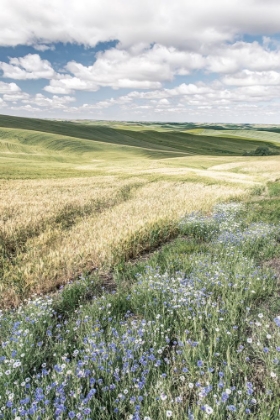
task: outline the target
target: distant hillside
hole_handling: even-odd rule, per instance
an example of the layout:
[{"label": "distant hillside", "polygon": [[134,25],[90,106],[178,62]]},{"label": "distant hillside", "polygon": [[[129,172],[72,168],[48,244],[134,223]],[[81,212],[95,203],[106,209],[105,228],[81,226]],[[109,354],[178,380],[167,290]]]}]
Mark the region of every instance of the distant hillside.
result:
[{"label": "distant hillside", "polygon": [[[65,138],[59,139],[57,136],[64,136],[77,139],[96,141],[109,144],[136,147],[149,151],[152,158],[183,156],[187,154],[196,154],[217,156],[228,155],[242,156],[245,152],[250,152],[259,147],[269,147],[272,153],[279,154],[280,150],[280,142],[278,145],[271,136],[266,140],[264,134],[260,137],[259,133],[255,139],[253,135],[247,137],[251,132],[243,130],[241,139],[232,135],[232,131],[228,134],[223,126],[223,131],[218,130],[216,135],[212,125],[211,128],[211,136],[207,128],[204,133],[189,132],[171,129],[171,124],[165,124],[169,129],[168,131],[158,131],[155,129],[148,129],[144,124],[141,130],[133,130],[128,127],[122,128],[120,123],[118,129],[112,125],[80,123],[16,117],[0,115],[0,127],[40,132],[56,135],[52,142],[49,138],[47,148],[62,151],[64,146],[67,142]],[[20,142],[26,144],[30,143],[27,131],[21,138]],[[82,150],[88,152],[92,149],[91,145],[83,142],[81,145]],[[187,124],[177,124],[180,129],[186,130]],[[42,146],[43,137],[41,140],[35,136]],[[76,144],[74,150],[80,147]],[[161,128],[165,126],[164,124],[160,124]],[[153,156],[153,151],[157,153]],[[162,156],[157,156],[158,152]],[[12,133],[8,134],[11,138]]]}]

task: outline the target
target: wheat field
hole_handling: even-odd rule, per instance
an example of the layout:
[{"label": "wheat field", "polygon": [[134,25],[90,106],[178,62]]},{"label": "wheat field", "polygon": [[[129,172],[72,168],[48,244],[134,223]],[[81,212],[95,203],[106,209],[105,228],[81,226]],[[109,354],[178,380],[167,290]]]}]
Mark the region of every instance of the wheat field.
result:
[{"label": "wheat field", "polygon": [[[74,126],[77,134],[81,126],[82,139],[65,136],[70,130],[66,123],[50,123],[43,127],[46,131],[48,126],[62,134],[42,133],[31,128],[0,128],[0,307],[16,306],[33,295],[53,291],[58,287],[76,279],[79,275],[97,270],[106,273],[118,262],[137,257],[176,235],[177,221],[186,214],[196,211],[209,212],[215,203],[243,197],[255,189],[263,189],[267,181],[272,181],[280,177],[280,156],[272,156],[261,158],[236,156],[237,151],[242,148],[235,141],[212,138],[209,144],[203,139],[200,143],[187,138],[185,145],[183,132],[178,139],[177,132],[145,131],[113,130],[111,126],[96,126],[92,134],[90,125],[84,127],[81,123]],[[217,152],[206,155],[206,151],[215,140]],[[186,154],[186,144],[191,144],[192,153]],[[138,145],[147,137],[142,148]],[[92,139],[96,134],[97,140]]]},{"label": "wheat field", "polygon": [[144,251],[148,251],[151,245],[150,233],[155,229],[159,231],[157,240],[162,241],[160,230],[167,225],[171,228],[168,234],[172,235],[172,226],[185,214],[197,210],[209,211],[214,203],[244,194],[244,187],[215,185],[208,186],[201,183],[164,181],[152,182],[135,177],[124,180],[112,177],[94,178],[62,180],[5,181],[1,187],[1,231],[2,259],[1,304],[5,306],[17,303],[35,293],[48,292],[58,286],[66,283],[82,272],[98,268],[105,270],[123,258],[136,257]]}]

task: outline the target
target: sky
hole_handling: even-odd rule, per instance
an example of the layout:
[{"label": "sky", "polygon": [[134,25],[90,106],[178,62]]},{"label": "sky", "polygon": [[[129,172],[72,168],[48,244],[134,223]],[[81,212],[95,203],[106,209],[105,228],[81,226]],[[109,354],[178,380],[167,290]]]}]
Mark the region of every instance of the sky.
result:
[{"label": "sky", "polygon": [[77,0],[1,0],[0,27],[0,114],[42,118],[139,121],[206,122],[280,124],[280,0]]}]

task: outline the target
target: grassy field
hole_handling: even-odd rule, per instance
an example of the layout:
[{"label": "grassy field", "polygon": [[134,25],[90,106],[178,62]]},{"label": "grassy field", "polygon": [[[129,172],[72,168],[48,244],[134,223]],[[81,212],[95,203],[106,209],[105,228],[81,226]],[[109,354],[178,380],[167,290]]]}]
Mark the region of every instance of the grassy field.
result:
[{"label": "grassy field", "polygon": [[[137,256],[176,234],[175,223],[187,212],[199,210],[210,211],[215,202],[247,194],[250,190],[261,191],[267,181],[274,181],[280,174],[278,156],[258,158],[240,156],[245,148],[255,148],[260,142],[220,137],[221,130],[217,130],[216,136],[190,135],[180,131],[184,126],[161,125],[156,132],[157,125],[123,124],[122,130],[120,123],[79,123],[37,120],[2,116],[0,122],[4,126],[13,124],[15,128],[0,127],[0,172],[2,179],[0,187],[0,239],[1,305],[18,304],[33,293],[47,292],[67,282],[85,270],[101,269],[106,271],[119,260]],[[277,143],[273,146],[277,152],[280,148]]]},{"label": "grassy field", "polygon": [[219,204],[209,216],[198,213],[184,217],[177,225],[179,237],[145,259],[115,264],[111,279],[105,283],[100,275],[83,276],[60,291],[57,296],[39,297],[17,311],[3,313],[0,318],[1,326],[2,352],[0,359],[0,394],[2,398],[0,417],[7,419],[21,418],[64,419],[163,419],[167,418],[204,420],[210,417],[218,420],[255,418],[260,420],[279,419],[280,400],[279,387],[280,365],[279,361],[280,317],[279,295],[280,265],[279,228],[280,200],[275,200],[275,185],[270,185],[271,200],[240,203]]},{"label": "grassy field", "polygon": [[[251,418],[279,420],[280,333],[279,274],[280,163],[278,134],[255,130],[251,127],[203,126],[180,124],[157,124],[47,121],[0,116],[0,308],[0,419],[99,419],[152,420],[170,418],[204,420],[210,416],[218,420]],[[276,155],[264,157],[242,156],[244,151],[251,151],[267,145]]]},{"label": "grassy field", "polygon": [[[228,138],[191,135],[167,127],[165,131],[155,131],[156,125],[151,127],[123,124],[124,129],[120,129],[120,124],[90,124],[37,120],[1,116],[0,125],[14,124],[15,128],[0,127],[0,174],[2,178],[0,186],[0,240],[1,306],[17,305],[32,294],[50,291],[74,278],[82,272],[100,269],[107,271],[119,260],[137,256],[176,234],[176,222],[187,212],[199,210],[210,211],[215,202],[243,196],[251,190],[261,190],[265,182],[275,180],[280,174],[278,156],[250,159],[240,156],[243,148],[255,148],[259,143],[251,140],[245,141]],[[275,151],[280,148],[275,142]]]}]

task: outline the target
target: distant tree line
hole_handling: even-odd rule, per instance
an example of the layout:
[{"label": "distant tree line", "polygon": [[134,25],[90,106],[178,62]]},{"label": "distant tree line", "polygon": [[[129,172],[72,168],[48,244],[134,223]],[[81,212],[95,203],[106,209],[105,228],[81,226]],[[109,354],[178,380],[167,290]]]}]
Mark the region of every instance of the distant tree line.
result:
[{"label": "distant tree line", "polygon": [[274,151],[271,151],[268,147],[264,146],[260,146],[255,149],[256,150],[251,151],[247,151],[243,153],[243,156],[264,156],[277,155],[280,154]]}]

